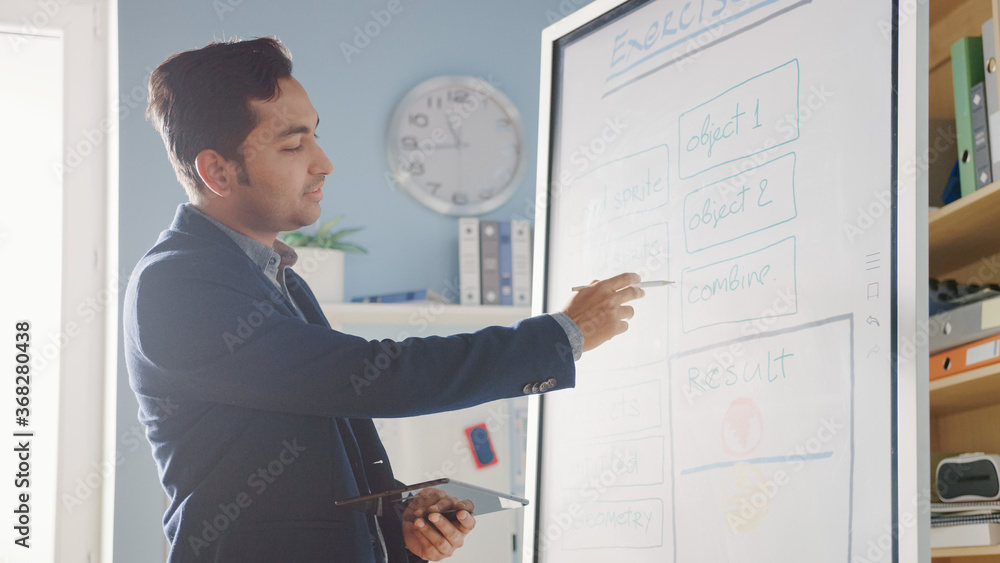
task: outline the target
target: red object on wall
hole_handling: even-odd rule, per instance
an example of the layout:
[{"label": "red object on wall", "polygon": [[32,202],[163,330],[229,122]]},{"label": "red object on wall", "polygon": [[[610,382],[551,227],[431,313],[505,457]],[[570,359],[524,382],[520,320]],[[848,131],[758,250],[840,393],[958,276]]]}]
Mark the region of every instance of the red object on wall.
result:
[{"label": "red object on wall", "polygon": [[466,428],[465,432],[469,442],[477,468],[481,469],[497,463],[497,459],[492,444],[487,427],[485,423]]}]

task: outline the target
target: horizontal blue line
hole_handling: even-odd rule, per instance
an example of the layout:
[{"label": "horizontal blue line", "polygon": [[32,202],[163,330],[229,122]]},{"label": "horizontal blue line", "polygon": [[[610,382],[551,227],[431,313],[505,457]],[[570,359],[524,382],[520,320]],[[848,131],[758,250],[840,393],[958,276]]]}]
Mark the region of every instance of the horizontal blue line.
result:
[{"label": "horizontal blue line", "polygon": [[750,459],[719,462],[698,467],[690,468],[682,470],[680,474],[683,475],[691,474],[707,470],[729,467],[736,465],[738,463],[746,463],[753,464],[786,462],[822,459],[832,457],[833,451],[813,454],[754,458]]}]

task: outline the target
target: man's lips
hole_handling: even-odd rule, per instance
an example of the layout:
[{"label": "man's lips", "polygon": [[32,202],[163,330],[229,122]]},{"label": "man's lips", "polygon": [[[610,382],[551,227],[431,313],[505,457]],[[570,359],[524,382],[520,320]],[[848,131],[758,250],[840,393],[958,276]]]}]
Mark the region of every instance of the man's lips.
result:
[{"label": "man's lips", "polygon": [[312,198],[319,200],[323,198],[323,193],[322,188],[325,182],[325,178],[321,178],[315,187],[305,193],[304,196]]}]

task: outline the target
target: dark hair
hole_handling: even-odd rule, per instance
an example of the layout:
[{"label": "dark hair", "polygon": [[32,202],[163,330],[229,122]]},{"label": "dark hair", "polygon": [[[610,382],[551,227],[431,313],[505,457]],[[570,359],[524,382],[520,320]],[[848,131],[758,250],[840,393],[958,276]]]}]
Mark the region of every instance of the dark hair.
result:
[{"label": "dark hair", "polygon": [[196,168],[196,157],[202,150],[213,149],[229,160],[237,162],[241,168],[241,176],[245,179],[244,160],[239,147],[257,125],[259,119],[250,106],[251,100],[270,100],[280,94],[279,79],[290,77],[292,68],[291,55],[278,39],[258,38],[245,41],[236,39],[223,42],[213,42],[203,48],[174,54],[152,72],[149,82],[149,100],[146,116],[160,133],[177,176],[192,200],[204,188]]}]

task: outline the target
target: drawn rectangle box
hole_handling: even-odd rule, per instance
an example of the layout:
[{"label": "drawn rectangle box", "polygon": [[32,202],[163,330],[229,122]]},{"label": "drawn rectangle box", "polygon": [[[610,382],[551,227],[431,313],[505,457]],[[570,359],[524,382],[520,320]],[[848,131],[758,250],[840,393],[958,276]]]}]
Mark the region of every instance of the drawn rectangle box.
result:
[{"label": "drawn rectangle box", "polygon": [[785,561],[789,554],[796,554],[795,560],[826,563],[842,563],[849,560],[851,543],[854,452],[854,316],[849,314],[713,345],[672,356],[668,380],[671,474],[674,483],[673,514],[676,562],[731,560],[734,553],[751,553],[759,561]]},{"label": "drawn rectangle box", "polygon": [[678,119],[679,151],[679,174],[682,179],[690,178],[707,170],[796,140],[799,136],[799,61],[795,59],[736,85],[704,103],[681,114]]},{"label": "drawn rectangle box", "polygon": [[[667,223],[657,223],[612,239],[584,245],[568,257],[570,262],[580,265],[580,277],[585,280],[609,278],[622,272],[637,272],[646,279],[668,279],[669,237],[669,227]],[[668,357],[667,326],[673,309],[669,286],[663,290],[648,291],[642,302],[644,307],[629,322],[629,331],[588,352],[578,364],[578,368],[589,370],[616,371],[663,362]]]},{"label": "drawn rectangle box", "polygon": [[665,473],[665,436],[652,436],[631,440],[617,440],[613,442],[579,444],[567,454],[567,458],[564,462],[568,468],[567,475],[560,480],[563,489],[577,489],[597,480],[606,488],[657,485],[664,483]]},{"label": "drawn rectangle box", "polygon": [[584,505],[565,534],[562,546],[564,550],[580,550],[618,548],[632,548],[637,549],[659,547],[663,545],[664,525],[664,504],[661,498],[648,498],[622,501],[596,501]]},{"label": "drawn rectangle box", "polygon": [[566,414],[581,435],[597,437],[623,434],[660,427],[662,423],[661,402],[661,383],[658,379],[641,383],[582,394],[576,397],[572,412]]},{"label": "drawn rectangle box", "polygon": [[753,233],[759,232],[794,219],[797,215],[794,186],[796,154],[790,153],[730,177],[694,190],[685,197],[683,208],[685,247],[689,254],[735,240]]},{"label": "drawn rectangle box", "polygon": [[610,161],[585,173],[572,182],[569,189],[574,192],[573,197],[567,199],[567,207],[576,206],[568,211],[571,222],[567,229],[569,235],[577,235],[589,231],[598,226],[625,218],[646,213],[667,206],[669,199],[669,148],[665,145],[658,145],[640,152]]},{"label": "drawn rectangle box", "polygon": [[[683,270],[681,276],[681,312],[682,332],[687,333],[714,325],[755,320],[761,318],[767,309],[774,316],[785,316],[797,313],[796,258],[796,242],[793,236],[753,252],[696,268]],[[775,302],[786,303],[787,312],[778,314],[768,308]]]}]

